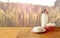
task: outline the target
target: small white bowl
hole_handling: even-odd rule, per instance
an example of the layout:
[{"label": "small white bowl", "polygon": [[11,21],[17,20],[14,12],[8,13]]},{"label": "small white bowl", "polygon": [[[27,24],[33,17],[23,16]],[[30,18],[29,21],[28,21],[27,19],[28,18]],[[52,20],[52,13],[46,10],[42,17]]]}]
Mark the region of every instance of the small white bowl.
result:
[{"label": "small white bowl", "polygon": [[33,29],[31,31],[35,33],[42,33],[46,31],[47,30],[43,27],[33,27]]}]

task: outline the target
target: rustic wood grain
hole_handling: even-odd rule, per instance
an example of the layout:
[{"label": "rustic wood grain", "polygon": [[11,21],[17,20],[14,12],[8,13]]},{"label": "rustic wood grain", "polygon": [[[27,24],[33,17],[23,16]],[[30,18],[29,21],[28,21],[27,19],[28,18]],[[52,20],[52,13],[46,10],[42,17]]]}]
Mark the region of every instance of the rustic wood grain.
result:
[{"label": "rustic wood grain", "polygon": [[17,38],[17,36],[19,32],[20,28],[18,27],[0,27],[0,38]]},{"label": "rustic wood grain", "polygon": [[0,38],[60,38],[60,28],[57,28],[53,31],[43,33],[39,34],[38,34],[31,32],[32,27],[0,27]]},{"label": "rustic wood grain", "polygon": [[21,27],[23,28],[19,28],[21,29],[17,37],[18,38],[60,38],[60,28],[57,28],[53,31],[48,32],[39,34],[33,33],[31,31],[32,27]]}]

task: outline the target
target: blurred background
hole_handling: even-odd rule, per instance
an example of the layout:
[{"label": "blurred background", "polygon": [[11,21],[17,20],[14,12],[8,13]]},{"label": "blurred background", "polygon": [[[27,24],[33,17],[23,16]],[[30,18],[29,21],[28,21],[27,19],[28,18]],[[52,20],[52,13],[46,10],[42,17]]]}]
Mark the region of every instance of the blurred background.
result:
[{"label": "blurred background", "polygon": [[60,27],[60,0],[0,0],[0,27],[31,27],[39,25],[41,26],[41,14],[42,16],[41,12],[43,9],[47,9],[48,13],[49,11],[48,17],[49,15],[49,22],[53,22],[56,23],[57,27]]}]

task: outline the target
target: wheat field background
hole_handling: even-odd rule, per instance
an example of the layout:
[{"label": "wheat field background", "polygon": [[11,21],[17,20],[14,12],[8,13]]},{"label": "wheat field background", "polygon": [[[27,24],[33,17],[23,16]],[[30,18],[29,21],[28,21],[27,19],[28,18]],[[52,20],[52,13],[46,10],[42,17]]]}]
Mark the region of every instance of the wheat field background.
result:
[{"label": "wheat field background", "polygon": [[12,3],[7,4],[7,3],[0,2],[0,26],[3,27],[19,27],[19,26],[23,27],[21,26],[25,27],[26,26],[27,27],[40,25],[41,27],[41,18],[42,12],[41,14],[42,9],[43,9],[46,8],[49,13],[48,15],[49,17],[49,22],[53,22],[56,23],[57,27],[58,26],[60,25],[60,16],[59,7],[45,7],[43,8],[43,6],[37,5],[28,4],[24,4]]}]

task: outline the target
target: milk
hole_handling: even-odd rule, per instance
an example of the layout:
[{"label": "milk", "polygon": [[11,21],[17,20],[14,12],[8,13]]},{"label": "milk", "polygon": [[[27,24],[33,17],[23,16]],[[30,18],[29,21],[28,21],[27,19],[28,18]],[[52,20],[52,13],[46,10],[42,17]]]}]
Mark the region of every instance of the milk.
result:
[{"label": "milk", "polygon": [[42,13],[41,22],[41,26],[44,27],[45,27],[48,22],[48,14],[46,13]]}]

